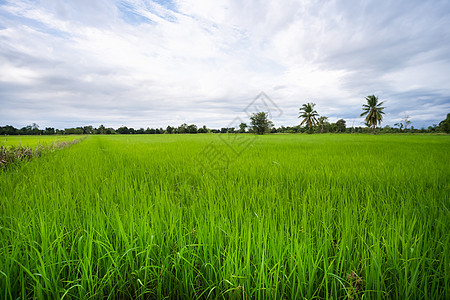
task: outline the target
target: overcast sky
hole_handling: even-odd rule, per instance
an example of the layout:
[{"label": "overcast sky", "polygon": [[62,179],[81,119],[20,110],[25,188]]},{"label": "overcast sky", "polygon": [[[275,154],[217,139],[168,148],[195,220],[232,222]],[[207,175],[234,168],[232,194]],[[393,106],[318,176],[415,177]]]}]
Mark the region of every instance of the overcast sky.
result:
[{"label": "overcast sky", "polygon": [[225,127],[236,118],[247,121],[246,108],[263,91],[272,101],[258,99],[254,104],[266,103],[276,127],[299,125],[298,112],[303,103],[314,102],[320,115],[328,116],[332,122],[344,117],[348,126],[362,126],[361,107],[366,96],[374,94],[384,101],[386,114],[382,125],[393,125],[406,115],[410,115],[413,127],[421,127],[439,123],[450,111],[450,0],[338,0],[334,1],[318,0],[167,0],[44,0],[38,1],[0,0],[0,126],[9,125],[20,127],[33,123],[43,127],[63,128],[88,125],[114,127],[123,125],[136,128],[176,126],[185,123],[214,128]]}]

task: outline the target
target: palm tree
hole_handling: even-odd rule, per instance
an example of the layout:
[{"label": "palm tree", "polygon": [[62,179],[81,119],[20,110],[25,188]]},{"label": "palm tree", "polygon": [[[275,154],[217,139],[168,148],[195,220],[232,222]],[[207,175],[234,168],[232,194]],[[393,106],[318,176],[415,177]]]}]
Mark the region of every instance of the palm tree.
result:
[{"label": "palm tree", "polygon": [[309,129],[309,133],[313,132],[312,131],[312,127],[318,123],[317,119],[315,118],[319,116],[319,115],[316,110],[314,110],[315,103],[306,103],[308,104],[303,104],[302,108],[299,109],[300,113],[299,118],[303,118],[303,120],[300,125],[306,124],[306,125]]},{"label": "palm tree", "polygon": [[370,95],[365,98],[367,100],[367,104],[363,104],[363,110],[364,112],[360,115],[361,117],[365,115],[367,115],[365,119],[366,124],[370,127],[374,126],[373,127],[373,134],[376,134],[376,125],[381,123],[383,116],[382,117],[384,107],[380,106],[385,102],[378,102],[378,98],[374,95]]},{"label": "palm tree", "polygon": [[318,118],[318,125],[321,126],[321,133],[325,132],[324,131],[324,127],[327,123],[328,125],[328,117],[324,116],[322,116]]}]

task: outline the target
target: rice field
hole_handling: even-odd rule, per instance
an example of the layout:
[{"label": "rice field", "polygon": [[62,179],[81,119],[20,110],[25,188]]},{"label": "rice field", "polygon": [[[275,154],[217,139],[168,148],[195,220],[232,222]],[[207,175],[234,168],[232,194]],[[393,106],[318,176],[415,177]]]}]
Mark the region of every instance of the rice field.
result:
[{"label": "rice field", "polygon": [[80,299],[420,299],[450,299],[450,152],[450,136],[368,135],[204,135],[133,135],[91,136],[80,143],[23,163],[0,173],[0,299]]},{"label": "rice field", "polygon": [[0,136],[0,146],[4,146],[7,147],[12,146],[35,147],[39,145],[47,145],[58,142],[66,141],[70,141],[83,137],[79,135],[44,135],[40,136],[24,135],[16,135],[14,136]]}]

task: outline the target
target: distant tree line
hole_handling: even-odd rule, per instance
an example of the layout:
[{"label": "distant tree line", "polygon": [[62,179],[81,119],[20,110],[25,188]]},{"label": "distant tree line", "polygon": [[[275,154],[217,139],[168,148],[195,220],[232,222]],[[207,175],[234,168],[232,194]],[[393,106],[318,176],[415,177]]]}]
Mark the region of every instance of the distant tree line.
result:
[{"label": "distant tree line", "polygon": [[[374,95],[370,95],[365,98],[366,102],[367,103],[362,105],[363,111],[360,115],[360,117],[365,116],[365,127],[356,127],[352,126],[351,128],[346,127],[346,120],[340,119],[335,123],[329,123],[327,116],[320,116],[314,108],[316,104],[314,103],[305,103],[299,110],[299,118],[303,119],[299,126],[296,126],[298,131],[295,131],[295,127],[290,129],[288,131],[314,133],[325,133],[329,132],[333,133],[337,132],[354,133],[367,133],[371,132],[375,135],[377,131],[383,133],[426,133],[441,132],[450,133],[450,114],[447,114],[447,118],[439,123],[439,125],[435,124],[426,128],[417,129],[412,126],[408,128],[411,123],[410,116],[406,116],[392,127],[388,125],[384,127],[379,127],[376,125],[381,125],[381,122],[385,113],[382,106],[384,102],[379,102],[379,98]],[[302,129],[301,125],[305,125],[306,126]]]},{"label": "distant tree line", "polygon": [[[112,128],[107,128],[102,125],[97,128],[89,126],[61,129],[56,129],[49,127],[41,129],[35,124],[18,129],[10,125],[0,126],[0,135],[66,135],[71,134],[75,135],[90,134],[187,134],[210,133],[259,133],[242,122],[240,128],[226,127],[218,129],[210,129],[205,126],[199,127],[193,124],[189,125],[183,124],[177,127],[168,126],[165,128],[142,128],[136,129],[123,126],[116,129]],[[357,126],[358,127],[347,127],[345,120],[341,119],[332,123],[328,122],[328,118],[324,117],[319,117],[316,125],[312,127],[311,132],[308,127],[299,125],[295,126],[289,126],[271,127],[266,131],[269,133],[310,133],[372,133],[374,128]],[[434,124],[426,128],[414,128],[413,126],[406,128],[404,126],[396,125],[398,127],[392,127],[388,125],[376,129],[378,133],[434,133],[443,132],[450,133],[450,113],[446,119],[438,124]]]},{"label": "distant tree line", "polygon": [[9,125],[0,127],[0,135],[53,135],[74,134],[78,135],[87,134],[186,134],[209,133],[253,133],[257,134],[274,133],[371,133],[376,134],[377,130],[380,133],[430,133],[441,132],[450,133],[450,114],[447,114],[446,119],[440,122],[439,125],[435,124],[426,128],[417,129],[412,126],[408,127],[411,122],[409,116],[406,116],[392,127],[388,125],[381,127],[377,127],[382,122],[384,111],[383,102],[379,102],[378,97],[371,95],[365,98],[367,103],[363,105],[363,112],[360,116],[365,116],[365,127],[347,127],[345,119],[340,119],[333,123],[328,122],[328,117],[319,115],[315,108],[316,103],[305,103],[299,110],[299,116],[302,120],[299,125],[287,127],[283,126],[276,128],[273,123],[269,118],[268,112],[258,112],[253,114],[250,118],[250,127],[245,123],[240,123],[239,128],[231,127],[226,127],[219,129],[210,129],[205,126],[199,127],[194,124],[188,125],[184,123],[177,127],[168,126],[165,128],[142,128],[136,129],[123,126],[116,129],[112,128],[106,128],[103,124],[96,128],[90,125],[81,127],[61,129],[57,129],[50,127],[41,130],[36,123],[18,129]]}]

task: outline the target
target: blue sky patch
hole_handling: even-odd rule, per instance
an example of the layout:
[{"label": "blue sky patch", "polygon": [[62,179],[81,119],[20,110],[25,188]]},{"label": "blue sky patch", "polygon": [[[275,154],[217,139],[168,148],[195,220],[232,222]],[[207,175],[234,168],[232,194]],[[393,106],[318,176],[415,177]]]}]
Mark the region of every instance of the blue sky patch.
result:
[{"label": "blue sky patch", "polygon": [[128,23],[132,25],[139,25],[143,23],[152,24],[156,23],[155,22],[146,17],[143,16],[135,12],[132,6],[128,4],[124,3],[120,3],[118,7],[122,19]]}]

